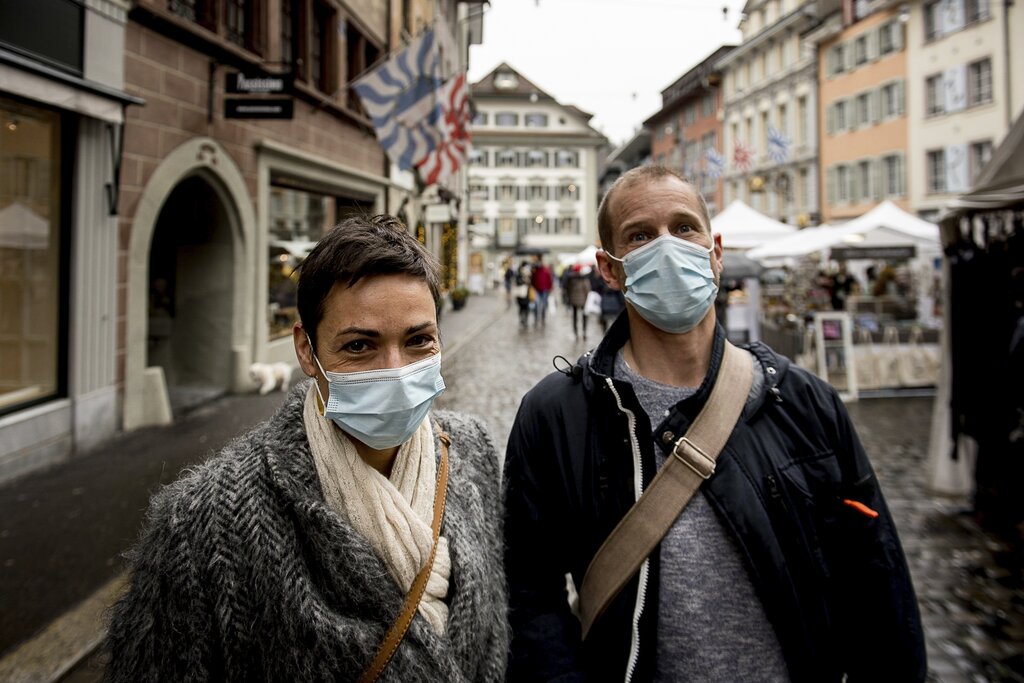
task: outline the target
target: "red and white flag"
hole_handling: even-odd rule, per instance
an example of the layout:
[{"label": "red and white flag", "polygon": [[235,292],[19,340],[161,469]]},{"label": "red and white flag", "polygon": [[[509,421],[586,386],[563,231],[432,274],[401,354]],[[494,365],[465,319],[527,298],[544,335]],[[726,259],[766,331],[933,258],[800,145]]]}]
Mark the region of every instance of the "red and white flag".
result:
[{"label": "red and white flag", "polygon": [[451,184],[451,178],[468,157],[471,146],[471,139],[468,130],[470,111],[465,72],[450,79],[442,86],[440,99],[443,115],[438,124],[441,139],[435,148],[416,166],[425,185],[429,186],[438,183]]},{"label": "red and white flag", "polygon": [[750,170],[753,162],[753,152],[739,140],[735,141],[732,161],[735,168],[742,172],[746,172]]}]

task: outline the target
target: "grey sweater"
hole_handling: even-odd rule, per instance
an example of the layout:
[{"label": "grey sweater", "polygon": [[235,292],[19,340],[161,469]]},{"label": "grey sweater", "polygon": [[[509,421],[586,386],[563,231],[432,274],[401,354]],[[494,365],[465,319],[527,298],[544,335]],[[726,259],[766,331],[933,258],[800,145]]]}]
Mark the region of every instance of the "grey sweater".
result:
[{"label": "grey sweater", "polygon": [[[400,610],[404,596],[369,543],[324,502],[303,425],[302,406],[308,381],[293,388],[275,417],[227,445],[217,457],[191,471],[153,498],[142,539],[130,555],[133,569],[129,591],[112,610],[107,645],[111,658],[107,674],[110,681],[218,680],[343,681],[358,679]],[[381,681],[495,681],[503,679],[508,645],[497,453],[480,421],[456,413],[437,412],[432,417],[451,436],[449,488],[442,532],[448,539],[452,562],[447,632],[439,637],[418,613]]]}]

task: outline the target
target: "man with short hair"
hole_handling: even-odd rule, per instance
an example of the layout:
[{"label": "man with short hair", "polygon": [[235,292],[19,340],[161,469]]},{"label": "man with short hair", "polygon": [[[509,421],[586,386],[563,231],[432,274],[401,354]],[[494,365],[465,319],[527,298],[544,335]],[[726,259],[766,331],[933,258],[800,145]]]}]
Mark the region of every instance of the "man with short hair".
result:
[{"label": "man with short hair", "polygon": [[[694,187],[675,172],[649,165],[622,175],[600,206],[598,266],[608,287],[624,292],[627,304],[598,347],[561,372],[549,375],[524,397],[509,439],[506,461],[506,563],[513,633],[509,681],[924,681],[927,668],[920,617],[904,554],[882,493],[843,404],[833,388],[758,342],[739,350],[729,346],[713,311],[722,267],[721,236],[711,234],[707,206]],[[592,621],[584,640],[578,614],[594,614],[567,600],[566,575],[586,598],[585,574],[601,546],[666,463],[679,455],[689,428],[707,402],[725,359],[754,379],[737,418],[711,472],[637,570]]]}]

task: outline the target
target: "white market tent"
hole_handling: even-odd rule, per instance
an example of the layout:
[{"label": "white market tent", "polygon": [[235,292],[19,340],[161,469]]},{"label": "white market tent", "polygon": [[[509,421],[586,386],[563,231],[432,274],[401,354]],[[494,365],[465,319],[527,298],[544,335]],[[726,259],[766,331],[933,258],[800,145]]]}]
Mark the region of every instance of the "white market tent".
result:
[{"label": "white market tent", "polygon": [[740,250],[751,249],[783,238],[796,232],[796,227],[775,220],[755,210],[739,200],[735,200],[711,220],[712,233],[721,234],[723,248]]},{"label": "white market tent", "polygon": [[890,201],[885,201],[860,217],[839,225],[824,225],[799,231],[791,235],[748,251],[747,256],[767,266],[775,266],[790,263],[801,257],[822,252],[836,246],[868,248],[881,247],[914,247],[919,258],[937,256],[941,251],[938,227],[906,212]]},{"label": "white market tent", "polygon": [[0,248],[23,249],[45,249],[49,246],[50,234],[50,224],[48,220],[20,202],[16,201],[0,211]]}]

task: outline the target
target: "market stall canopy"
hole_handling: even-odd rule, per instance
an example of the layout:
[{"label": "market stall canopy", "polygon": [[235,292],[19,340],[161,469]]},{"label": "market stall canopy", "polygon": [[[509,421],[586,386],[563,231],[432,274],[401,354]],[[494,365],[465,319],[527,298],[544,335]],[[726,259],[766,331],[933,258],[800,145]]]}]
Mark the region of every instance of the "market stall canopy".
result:
[{"label": "market stall canopy", "polygon": [[796,227],[775,220],[755,210],[739,200],[735,200],[721,212],[712,218],[711,223],[712,232],[722,234],[722,246],[727,249],[752,249],[796,233]]},{"label": "market stall canopy", "polygon": [[937,254],[940,250],[939,232],[937,226],[907,213],[891,202],[885,201],[867,213],[846,223],[834,226],[826,225],[799,231],[792,235],[746,252],[749,257],[767,266],[784,264],[810,254],[834,250],[833,258],[840,254],[844,259],[861,258],[905,258],[922,254]]},{"label": "market stall canopy", "polygon": [[48,220],[20,202],[17,201],[0,210],[0,248],[25,249],[45,249],[49,246],[50,224]]},{"label": "market stall canopy", "polygon": [[597,246],[590,245],[578,253],[576,256],[575,262],[581,265],[585,265],[596,266],[596,254],[598,250]]},{"label": "market stall canopy", "polygon": [[738,280],[750,278],[758,278],[765,268],[756,261],[748,257],[744,253],[737,251],[723,251],[723,261],[722,280],[734,279]]}]

